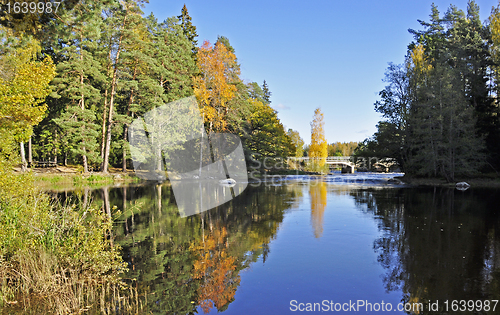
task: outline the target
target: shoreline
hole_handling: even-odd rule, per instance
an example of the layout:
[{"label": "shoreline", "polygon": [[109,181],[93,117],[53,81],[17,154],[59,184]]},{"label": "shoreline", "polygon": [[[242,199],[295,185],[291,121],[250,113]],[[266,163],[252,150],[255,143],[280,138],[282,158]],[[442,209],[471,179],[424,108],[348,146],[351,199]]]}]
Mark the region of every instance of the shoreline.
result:
[{"label": "shoreline", "polygon": [[33,178],[35,186],[36,187],[44,189],[74,189],[87,186],[88,187],[96,187],[108,185],[139,183],[143,181],[136,176],[134,172],[129,170],[127,173],[122,172],[121,169],[111,168],[109,173],[95,172],[83,173],[76,167],[69,167],[59,166],[52,168],[32,168],[23,173],[18,166],[13,169],[15,174],[19,175],[28,174]]},{"label": "shoreline", "polygon": [[454,188],[458,182],[465,182],[469,184],[471,188],[500,188],[500,177],[486,177],[488,176],[481,177],[459,178],[454,181],[456,182],[448,182],[444,179],[436,178],[419,178],[407,176],[394,177],[407,185],[416,187],[420,186],[441,187],[445,187]]},{"label": "shoreline", "polygon": [[[62,186],[65,188],[71,187],[76,188],[83,186],[97,186],[113,184],[118,184],[141,183],[145,181],[136,176],[133,170],[128,170],[125,174],[121,169],[115,168],[111,168],[109,173],[96,172],[82,173],[77,167],[63,167],[59,166],[55,168],[35,168],[29,169],[27,173],[32,173],[36,186],[41,187],[53,187]],[[485,175],[466,178],[465,177],[459,178],[450,183],[441,178],[423,178],[407,176],[408,175],[394,177],[394,179],[400,181],[405,185],[412,187],[424,186],[437,187],[455,187],[456,183],[461,182],[467,182],[471,187],[492,188],[500,188],[500,176],[493,174],[487,174]],[[285,177],[289,175],[305,175],[321,177],[328,176],[317,173],[292,170],[284,172],[272,172],[261,174],[253,174],[253,179],[266,181],[272,178],[281,177]],[[15,173],[22,174],[19,168],[14,168]],[[354,174],[363,175],[364,172],[358,172]]]}]

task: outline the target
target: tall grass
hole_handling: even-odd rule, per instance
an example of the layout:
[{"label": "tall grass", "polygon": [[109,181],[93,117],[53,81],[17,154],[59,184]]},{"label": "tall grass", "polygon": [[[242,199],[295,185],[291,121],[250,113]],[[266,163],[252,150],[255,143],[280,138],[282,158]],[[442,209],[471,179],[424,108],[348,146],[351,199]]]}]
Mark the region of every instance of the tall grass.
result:
[{"label": "tall grass", "polygon": [[134,298],[127,292],[127,298],[123,298],[122,293],[129,290],[120,280],[120,274],[127,269],[120,256],[120,248],[112,242],[112,219],[101,209],[92,205],[84,205],[78,201],[62,203],[51,201],[49,197],[36,189],[31,175],[14,175],[7,163],[0,161],[0,308],[9,313],[17,312],[39,314],[66,314],[86,312],[107,313],[117,309],[131,308],[130,304],[124,302]]}]

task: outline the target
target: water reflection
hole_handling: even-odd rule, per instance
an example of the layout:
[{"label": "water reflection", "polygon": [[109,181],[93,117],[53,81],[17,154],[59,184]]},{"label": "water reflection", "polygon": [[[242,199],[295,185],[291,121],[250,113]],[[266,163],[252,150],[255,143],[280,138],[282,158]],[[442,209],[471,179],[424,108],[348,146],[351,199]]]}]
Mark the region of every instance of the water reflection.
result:
[{"label": "water reflection", "polygon": [[[124,278],[137,292],[138,313],[180,314],[209,313],[228,310],[228,313],[287,313],[290,299],[299,299],[303,302],[330,299],[339,302],[361,299],[373,302],[390,301],[395,306],[400,302],[423,303],[426,315],[429,302],[440,301],[441,310],[433,313],[447,313],[442,309],[444,301],[498,299],[500,292],[500,230],[498,208],[499,190],[471,189],[463,192],[444,188],[364,188],[314,181],[254,187],[250,185],[241,195],[221,206],[194,216],[182,217],[176,205],[171,187],[167,184],[103,189],[93,192],[82,190],[75,193],[84,203],[100,202],[104,211],[115,218],[117,209],[122,210],[111,236],[121,246],[130,270]],[[241,272],[251,266],[252,273]]]},{"label": "water reflection", "polygon": [[[498,190],[473,190],[462,192],[445,188],[428,188],[424,189],[365,190],[352,191],[352,194],[361,209],[365,212],[373,213],[378,222],[381,235],[374,243],[373,247],[378,256],[378,260],[385,270],[383,280],[387,291],[401,291],[405,301],[422,303],[427,311],[429,302],[440,301],[440,310],[432,313],[446,313],[444,309],[446,300],[476,300],[498,299],[500,292],[500,237],[498,209]],[[482,313],[470,311],[470,314]]]},{"label": "water reflection", "polygon": [[171,188],[167,184],[148,187],[137,187],[116,189],[110,192],[111,204],[119,206],[124,211],[115,230],[115,241],[122,246],[125,260],[129,263],[130,270],[126,276],[129,282],[138,287],[139,295],[144,298],[144,311],[151,312],[185,314],[197,313],[198,305],[206,314],[213,308],[221,311],[226,309],[233,300],[240,281],[239,273],[261,257],[264,263],[269,253],[269,243],[275,236],[287,209],[295,205],[298,199],[297,191],[284,186],[248,188],[241,196],[219,207],[197,215],[182,218],[175,204]]},{"label": "water reflection", "polygon": [[325,209],[327,205],[327,184],[324,182],[319,182],[312,182],[309,186],[309,191],[311,203],[311,224],[313,228],[314,236],[319,239],[323,233],[323,225],[324,215]]}]

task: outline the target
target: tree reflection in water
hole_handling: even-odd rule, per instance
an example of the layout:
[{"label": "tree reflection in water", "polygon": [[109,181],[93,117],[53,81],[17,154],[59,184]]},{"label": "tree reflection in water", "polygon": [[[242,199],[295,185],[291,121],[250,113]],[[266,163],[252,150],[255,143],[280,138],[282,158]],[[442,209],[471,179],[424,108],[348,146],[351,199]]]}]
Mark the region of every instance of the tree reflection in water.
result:
[{"label": "tree reflection in water", "polygon": [[152,186],[111,189],[108,194],[112,206],[117,205],[123,212],[115,227],[115,241],[122,246],[125,261],[129,262],[129,271],[124,278],[138,290],[142,312],[177,314],[193,314],[198,312],[198,306],[206,313],[215,307],[219,311],[225,310],[233,300],[240,280],[239,272],[260,259],[264,263],[269,251],[269,243],[275,236],[287,210],[300,202],[301,187],[283,186],[271,186],[249,187],[240,196],[225,204],[202,214],[180,218],[170,186],[164,184]]},{"label": "tree reflection in water", "polygon": [[206,314],[215,306],[219,310],[235,298],[236,289],[240,282],[240,278],[237,272],[234,272],[237,266],[235,257],[228,255],[227,250],[229,246],[227,238],[227,230],[223,227],[221,228],[217,227],[211,230],[209,235],[200,240],[196,240],[191,244],[190,249],[196,258],[194,265],[194,271],[192,275],[193,279],[202,279],[197,291],[198,299],[198,303]]},{"label": "tree reflection in water", "polygon": [[309,185],[309,191],[311,203],[311,224],[313,228],[314,236],[317,238],[321,238],[323,231],[324,212],[327,205],[327,183],[320,181],[312,181]]},{"label": "tree reflection in water", "polygon": [[381,237],[374,242],[374,249],[378,256],[378,261],[386,270],[383,280],[387,291],[403,291],[403,301],[421,302],[428,311],[427,303],[439,300],[442,307],[445,300],[476,300],[497,299],[500,295],[500,223],[498,210],[499,190],[473,189],[463,192],[447,188],[413,188],[415,189],[353,190],[351,194],[362,211],[373,214],[378,222]]}]

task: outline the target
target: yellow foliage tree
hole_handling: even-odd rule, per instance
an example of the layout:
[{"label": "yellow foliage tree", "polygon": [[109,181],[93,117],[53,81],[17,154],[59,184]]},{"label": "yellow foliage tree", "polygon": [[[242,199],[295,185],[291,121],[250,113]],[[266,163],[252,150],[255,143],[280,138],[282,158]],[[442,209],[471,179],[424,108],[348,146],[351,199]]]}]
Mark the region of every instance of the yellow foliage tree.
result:
[{"label": "yellow foliage tree", "polygon": [[319,163],[320,167],[321,166],[325,165],[326,159],[328,155],[328,147],[325,135],[324,126],[324,122],[323,120],[324,116],[319,107],[315,111],[313,120],[311,123],[311,143],[309,149],[308,156],[311,158],[320,158]]},{"label": "yellow foliage tree", "polygon": [[197,65],[201,73],[201,76],[194,78],[194,93],[201,105],[201,111],[204,117],[205,123],[209,124],[209,132],[221,132],[225,130],[227,125],[228,102],[235,96],[236,87],[229,83],[229,77],[235,75],[234,71],[237,71],[236,75],[239,75],[239,69],[232,69],[232,65],[236,64],[236,56],[230,51],[219,41],[213,48],[207,40],[199,49],[197,53]]},{"label": "yellow foliage tree", "polygon": [[425,54],[424,48],[422,44],[419,44],[414,47],[410,53],[410,57],[408,61],[407,59],[406,65],[408,69],[408,72],[412,74],[412,85],[416,88],[421,85],[425,83],[426,77],[428,77],[429,73],[432,69],[432,66],[429,60]]},{"label": "yellow foliage tree", "polygon": [[[51,91],[49,84],[55,75],[55,67],[49,55],[42,61],[37,61],[37,55],[41,50],[39,43],[32,38],[22,38],[14,41],[10,47],[3,47],[8,52],[0,57],[0,153],[4,156],[12,154],[13,144],[25,141],[32,135],[32,127],[42,121],[47,107],[44,103],[45,98]],[[9,36],[9,31],[4,29],[0,31],[5,36]]]}]

